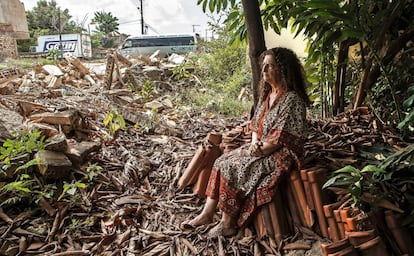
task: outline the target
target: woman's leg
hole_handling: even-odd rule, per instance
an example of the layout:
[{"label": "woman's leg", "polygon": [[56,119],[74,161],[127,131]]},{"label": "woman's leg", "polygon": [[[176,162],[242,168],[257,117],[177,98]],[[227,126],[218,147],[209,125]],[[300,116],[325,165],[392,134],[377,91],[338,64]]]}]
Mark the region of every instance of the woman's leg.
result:
[{"label": "woman's leg", "polygon": [[230,215],[223,212],[221,220],[218,224],[209,231],[208,236],[208,237],[212,238],[220,236],[224,236],[227,237],[236,235],[238,231],[238,229],[236,225],[236,218],[230,216]]},{"label": "woman's leg", "polygon": [[235,228],[236,224],[236,218],[230,216],[230,215],[223,212],[222,216],[221,221],[223,224],[223,228]]},{"label": "woman's leg", "polygon": [[213,222],[213,218],[215,213],[218,202],[218,199],[213,199],[209,197],[207,197],[207,199],[203,209],[201,213],[193,219],[187,222],[184,222],[182,226],[183,229],[200,226],[205,224],[209,224]]}]

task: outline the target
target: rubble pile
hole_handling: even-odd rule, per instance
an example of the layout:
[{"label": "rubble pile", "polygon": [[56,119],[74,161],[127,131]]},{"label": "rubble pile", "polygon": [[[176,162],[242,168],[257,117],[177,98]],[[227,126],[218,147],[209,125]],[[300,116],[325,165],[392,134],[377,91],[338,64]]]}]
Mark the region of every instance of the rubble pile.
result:
[{"label": "rubble pile", "polygon": [[[196,144],[203,140],[206,134],[212,130],[222,131],[236,122],[194,112],[190,108],[174,107],[169,94],[174,92],[176,86],[184,86],[195,81],[177,81],[172,78],[172,69],[175,65],[168,62],[164,65],[147,60],[131,62],[112,52],[105,63],[84,63],[70,57],[53,65],[34,65],[31,71],[15,69],[1,71],[0,126],[1,143],[14,138],[13,130],[23,130],[38,129],[47,139],[44,151],[34,152],[11,160],[13,168],[0,173],[0,202],[4,202],[10,194],[1,189],[15,181],[17,168],[32,159],[42,159],[33,166],[28,168],[27,172],[40,188],[51,185],[56,187],[50,195],[32,196],[38,198],[23,198],[21,202],[9,205],[5,204],[0,207],[0,255],[51,255],[60,253],[64,255],[134,255],[146,252],[168,250],[171,243],[176,244],[177,250],[188,251],[191,244],[178,229],[180,215],[186,215],[198,207],[183,205],[186,200],[191,201],[195,196],[182,194],[176,198],[176,180],[189,159]],[[112,132],[104,123],[105,116],[114,109],[128,122],[124,129]],[[145,81],[150,81],[155,85],[150,94],[143,96],[139,93]],[[0,162],[2,170],[6,163]],[[165,245],[159,242],[166,238]]]}]

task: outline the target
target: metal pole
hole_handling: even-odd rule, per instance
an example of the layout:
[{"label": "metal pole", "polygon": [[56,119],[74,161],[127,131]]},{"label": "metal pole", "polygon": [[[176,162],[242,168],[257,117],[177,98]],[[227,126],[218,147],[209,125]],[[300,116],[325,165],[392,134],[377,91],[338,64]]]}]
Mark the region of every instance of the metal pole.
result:
[{"label": "metal pole", "polygon": [[201,26],[199,25],[192,25],[192,29],[194,34],[195,32],[195,27],[197,26]]},{"label": "metal pole", "polygon": [[58,12],[58,21],[59,31],[58,29],[59,33],[59,50],[60,60],[64,59],[63,58],[63,54],[62,43],[61,26],[61,20],[60,9]]},{"label": "metal pole", "polygon": [[144,34],[145,34],[144,28],[144,24],[143,11],[143,0],[140,0],[140,4],[141,20],[141,33]]}]

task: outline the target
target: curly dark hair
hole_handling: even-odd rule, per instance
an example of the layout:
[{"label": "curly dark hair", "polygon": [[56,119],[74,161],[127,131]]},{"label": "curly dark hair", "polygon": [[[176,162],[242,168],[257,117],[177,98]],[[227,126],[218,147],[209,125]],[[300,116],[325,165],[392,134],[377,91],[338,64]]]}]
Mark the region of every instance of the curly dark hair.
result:
[{"label": "curly dark hair", "polygon": [[[288,92],[293,90],[300,96],[306,105],[308,105],[311,103],[306,92],[306,88],[308,84],[303,66],[295,53],[291,50],[286,48],[281,47],[277,47],[264,51],[260,56],[260,66],[262,67],[263,60],[266,55],[271,55],[275,58],[276,66],[276,77],[279,81],[284,91]],[[259,101],[263,102],[271,90],[271,86],[267,83],[261,78],[259,86]]]}]

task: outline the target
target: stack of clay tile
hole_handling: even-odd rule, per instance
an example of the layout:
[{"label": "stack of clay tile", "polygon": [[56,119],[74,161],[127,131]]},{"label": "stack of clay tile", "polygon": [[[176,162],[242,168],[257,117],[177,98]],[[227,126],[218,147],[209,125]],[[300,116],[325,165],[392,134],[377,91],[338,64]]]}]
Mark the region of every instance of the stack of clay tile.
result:
[{"label": "stack of clay tile", "polygon": [[[360,162],[357,157],[362,150],[367,149],[378,143],[392,146],[398,149],[406,145],[402,139],[388,129],[383,128],[381,123],[366,106],[343,114],[329,120],[309,120],[309,130],[305,146],[305,155],[304,168],[298,172],[293,172],[281,193],[277,195],[274,201],[259,208],[253,223],[260,239],[265,236],[270,237],[280,245],[283,238],[294,231],[293,225],[310,228],[323,237],[330,239],[332,243],[323,245],[322,249],[325,255],[387,255],[386,244],[388,249],[390,242],[393,251],[405,255],[414,255],[410,246],[412,240],[407,231],[402,228],[397,220],[401,217],[401,213],[393,211],[386,211],[386,228],[390,233],[386,241],[374,224],[370,223],[371,217],[356,209],[349,207],[350,193],[337,194],[335,199],[321,188],[329,177],[330,173],[347,165],[362,166],[367,163]],[[235,149],[251,140],[248,122],[228,131],[212,144],[209,138],[209,146],[201,145],[179,183],[180,188],[190,185],[194,185],[193,190],[195,194],[204,195],[204,190],[207,183],[209,172],[203,172],[207,175],[200,175],[200,170],[211,169],[212,164],[206,164],[206,159],[213,162],[222,153]],[[214,148],[214,153],[206,158],[209,148]],[[212,134],[207,137],[211,138]]]},{"label": "stack of clay tile", "polygon": [[234,128],[223,134],[222,139],[220,146],[221,150],[222,149],[223,153],[225,153],[239,147],[244,144],[249,143],[251,140],[251,132],[249,128],[249,122],[246,122]]},{"label": "stack of clay tile", "polygon": [[[413,242],[410,234],[407,228],[402,227],[401,214],[389,210],[385,211],[385,224],[378,220],[376,224],[371,221],[376,219],[376,218],[360,211],[359,209],[347,207],[338,211],[339,219],[337,223],[338,228],[336,236],[332,238],[333,242],[328,244],[321,244],[322,250],[325,256],[342,255],[358,255],[367,256],[374,255],[383,256],[390,255],[390,250],[395,255],[414,255],[414,249],[412,246]],[[333,226],[329,225],[330,229]]]},{"label": "stack of clay tile", "polygon": [[251,138],[251,132],[249,131],[248,122],[245,123],[233,128],[229,128],[229,130],[223,134],[212,132],[208,134],[205,143],[199,146],[192,159],[178,182],[178,187],[182,189],[192,184],[194,194],[204,197],[209,178],[214,162],[221,154],[232,150],[239,147],[244,144],[250,142]]},{"label": "stack of clay tile", "polygon": [[376,144],[393,147],[397,149],[404,147],[406,143],[397,135],[382,127],[380,121],[366,108],[360,108],[354,111],[350,111],[330,120],[324,121],[311,121],[310,132],[305,146],[306,150],[305,169],[301,171],[301,175],[308,204],[316,220],[313,229],[326,238],[330,239],[333,243],[322,245],[323,255],[389,255],[390,251],[398,255],[414,255],[412,247],[413,240],[407,230],[401,227],[401,222],[396,221],[402,216],[402,210],[391,204],[380,204],[381,212],[385,215],[373,223],[374,217],[358,209],[349,207],[350,193],[337,193],[334,197],[330,197],[327,190],[320,189],[329,177],[331,172],[339,169],[347,165],[352,165],[358,168],[367,164],[357,158],[358,154]]},{"label": "stack of clay tile", "polygon": [[203,196],[207,186],[209,177],[215,160],[221,155],[220,145],[222,137],[222,135],[217,133],[209,133],[206,142],[199,146],[194,156],[181,177],[178,182],[178,186],[182,189],[189,185],[193,185],[193,192],[198,195]]}]

